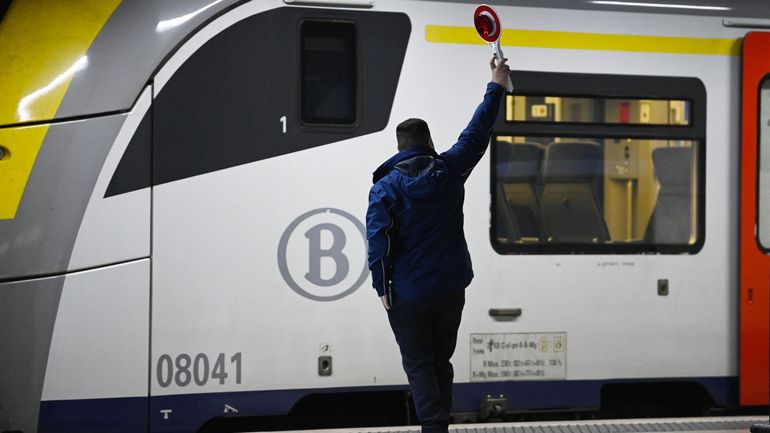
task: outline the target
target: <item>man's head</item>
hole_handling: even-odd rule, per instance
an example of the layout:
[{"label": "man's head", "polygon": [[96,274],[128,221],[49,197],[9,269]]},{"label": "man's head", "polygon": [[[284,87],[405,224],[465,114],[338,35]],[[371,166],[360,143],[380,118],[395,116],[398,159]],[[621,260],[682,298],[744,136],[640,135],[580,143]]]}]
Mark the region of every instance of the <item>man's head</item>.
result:
[{"label": "man's head", "polygon": [[424,147],[432,149],[434,148],[429,129],[427,124],[423,119],[411,118],[400,123],[397,127],[396,131],[398,146],[398,150],[402,151],[412,147]]}]

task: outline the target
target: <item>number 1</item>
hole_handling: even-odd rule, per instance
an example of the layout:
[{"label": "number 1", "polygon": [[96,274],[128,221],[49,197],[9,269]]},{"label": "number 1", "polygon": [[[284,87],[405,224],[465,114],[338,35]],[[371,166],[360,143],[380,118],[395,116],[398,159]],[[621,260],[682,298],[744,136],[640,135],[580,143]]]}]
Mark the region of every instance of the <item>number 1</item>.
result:
[{"label": "number 1", "polygon": [[282,132],[285,134],[287,131],[287,117],[284,115],[279,119],[282,124]]},{"label": "number 1", "polygon": [[237,353],[231,357],[231,363],[234,363],[236,366],[236,384],[241,384],[241,359],[242,357],[241,352]]}]

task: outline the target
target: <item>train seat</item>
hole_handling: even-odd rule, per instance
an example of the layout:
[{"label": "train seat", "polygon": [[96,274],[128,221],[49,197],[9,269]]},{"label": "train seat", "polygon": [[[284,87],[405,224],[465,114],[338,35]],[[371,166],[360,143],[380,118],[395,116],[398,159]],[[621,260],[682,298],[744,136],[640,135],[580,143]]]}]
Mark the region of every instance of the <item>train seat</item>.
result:
[{"label": "train seat", "polygon": [[515,217],[508,203],[505,195],[503,183],[498,180],[495,184],[495,189],[497,208],[495,214],[495,236],[498,242],[505,244],[513,243],[521,239],[521,233],[516,222]]},{"label": "train seat", "polygon": [[498,183],[498,202],[508,208],[499,213],[510,215],[518,232],[515,241],[539,241],[543,238],[544,228],[541,209],[536,188],[536,184],[539,174],[544,151],[540,144],[526,142],[522,143],[501,143],[500,146],[507,148],[498,155],[507,155],[506,163],[499,166]]},{"label": "train seat", "polygon": [[692,230],[692,148],[680,147],[666,147],[653,150],[652,155],[654,170],[660,186],[656,203],[645,233],[644,242],[659,244],[685,244],[690,242]]},{"label": "train seat", "polygon": [[494,184],[494,190],[496,202],[495,217],[495,231],[494,235],[498,242],[505,244],[512,243],[521,238],[520,232],[516,223],[514,215],[507,201],[504,189],[504,175],[507,171],[507,166],[511,150],[511,145],[505,142],[498,142],[496,149],[496,178]]},{"label": "train seat", "polygon": [[597,183],[601,178],[603,167],[603,154],[601,146],[594,142],[560,142],[549,144],[546,148],[541,175],[542,191],[541,202],[543,218],[549,242],[568,243],[602,243],[609,240],[609,233],[603,216],[602,207],[597,192]]}]

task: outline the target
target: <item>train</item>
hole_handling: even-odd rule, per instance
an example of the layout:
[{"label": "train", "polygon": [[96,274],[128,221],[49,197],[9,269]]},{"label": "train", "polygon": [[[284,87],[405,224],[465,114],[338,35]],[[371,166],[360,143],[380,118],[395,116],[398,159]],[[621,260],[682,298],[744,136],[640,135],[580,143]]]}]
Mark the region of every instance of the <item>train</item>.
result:
[{"label": "train", "polygon": [[[151,2],[110,0],[1,0],[0,5],[0,421],[0,432],[190,432],[294,415],[382,413],[409,406],[407,386],[396,345],[366,266],[365,214],[372,170],[396,152],[395,125],[409,117],[426,119],[439,153],[453,144],[481,100],[489,75],[490,50],[473,29],[473,1],[379,0],[199,0]],[[768,405],[769,225],[767,140],[770,92],[770,7],[760,2],[489,0],[502,21],[501,45],[510,60],[513,91],[505,95],[486,154],[466,183],[465,232],[474,267],[455,354],[455,413],[487,418],[504,413],[617,410],[666,402],[694,413]]]}]

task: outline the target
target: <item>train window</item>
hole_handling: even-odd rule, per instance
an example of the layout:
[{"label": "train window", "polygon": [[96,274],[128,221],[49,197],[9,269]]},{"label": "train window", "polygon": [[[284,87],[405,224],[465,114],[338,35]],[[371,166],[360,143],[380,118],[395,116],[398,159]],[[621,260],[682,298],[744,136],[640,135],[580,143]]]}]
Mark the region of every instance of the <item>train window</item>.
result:
[{"label": "train window", "polygon": [[350,125],[356,121],[356,92],[357,88],[356,57],[356,27],[352,22],[329,21],[304,21],[301,26],[301,118],[304,123],[315,124],[329,124]]},{"label": "train window", "polygon": [[760,108],[759,113],[759,163],[757,205],[758,240],[762,248],[766,250],[770,250],[770,200],[768,199],[770,194],[770,77],[766,77],[760,85],[759,100],[759,104]]},{"label": "train window", "polygon": [[538,95],[526,96],[508,95],[506,102],[506,120],[514,122],[554,122],[577,123],[612,123],[664,125],[689,125],[689,101],[673,100],[629,99],[594,97],[561,97]]},{"label": "train window", "polygon": [[[700,250],[704,237],[703,159],[705,142],[705,91],[699,80],[686,78],[614,76],[520,72],[524,77],[513,76],[518,95],[507,97],[505,112],[499,116],[492,145],[492,196],[490,240],[498,253],[694,253]],[[593,90],[598,95],[541,96],[555,94],[543,91],[550,79],[563,93],[572,79],[576,91]]]}]

